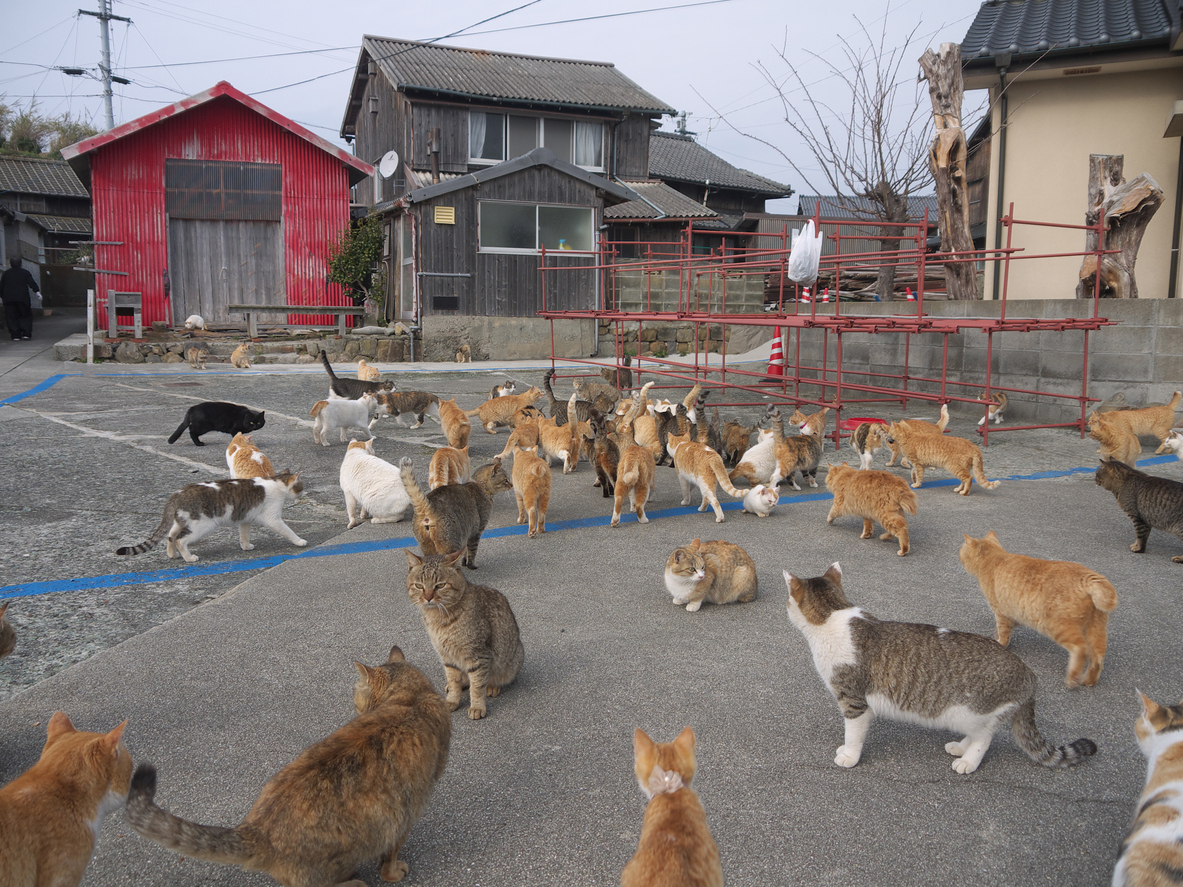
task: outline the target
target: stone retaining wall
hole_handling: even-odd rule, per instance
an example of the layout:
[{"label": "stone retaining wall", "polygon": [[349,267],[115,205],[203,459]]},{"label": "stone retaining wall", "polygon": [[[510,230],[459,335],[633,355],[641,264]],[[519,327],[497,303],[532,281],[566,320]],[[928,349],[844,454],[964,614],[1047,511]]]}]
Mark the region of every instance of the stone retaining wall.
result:
[{"label": "stone retaining wall", "polygon": [[[360,356],[377,363],[404,362],[410,359],[409,336],[351,335],[345,337],[310,335],[287,340],[251,342],[251,364],[307,364],[316,361],[321,350],[327,351],[331,362],[356,362]],[[208,349],[207,364],[230,363],[231,353],[246,340],[220,339],[216,340],[186,339],[160,343],[140,342],[123,339],[116,344],[96,341],[94,351],[96,360],[114,360],[121,363],[185,363],[188,349],[197,346]],[[86,361],[86,340],[84,335],[75,335],[55,345],[55,358],[64,361]]]}]

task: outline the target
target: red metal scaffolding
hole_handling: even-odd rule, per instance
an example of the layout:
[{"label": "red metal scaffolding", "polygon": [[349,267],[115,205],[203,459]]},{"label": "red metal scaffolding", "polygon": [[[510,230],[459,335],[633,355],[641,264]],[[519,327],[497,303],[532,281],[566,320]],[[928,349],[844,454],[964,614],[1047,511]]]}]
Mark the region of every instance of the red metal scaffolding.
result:
[{"label": "red metal scaffolding", "polygon": [[[638,353],[632,368],[636,387],[646,373],[675,384],[696,383],[727,392],[711,401],[716,406],[764,406],[769,396],[790,406],[830,406],[838,415],[830,437],[838,447],[844,434],[842,412],[857,405],[898,402],[905,411],[910,400],[977,404],[985,415],[992,394],[998,391],[1079,403],[1079,416],[1070,422],[1005,426],[991,431],[987,421],[977,429],[987,445],[990,433],[1060,427],[1076,428],[1084,436],[1088,409],[1088,375],[1089,333],[1116,322],[1101,316],[1099,278],[1090,312],[1084,317],[1041,318],[1008,316],[1007,290],[1011,262],[1093,255],[1099,268],[1104,249],[1104,217],[1093,226],[1057,224],[1015,218],[1013,202],[1002,222],[1007,232],[1006,246],[991,250],[953,253],[928,252],[928,220],[898,224],[820,219],[820,202],[814,225],[831,227],[835,254],[822,256],[819,277],[833,280],[837,294],[829,303],[786,281],[791,238],[785,224],[776,248],[722,247],[702,256],[694,254],[694,223],[688,223],[679,243],[649,244],[640,260],[622,261],[611,243],[601,244],[592,266],[601,281],[598,308],[583,310],[546,310],[547,276],[573,269],[550,265],[544,248],[541,260],[544,309],[538,313],[552,322],[552,364],[603,367],[603,363],[554,356],[553,331],[556,320],[593,319],[613,325],[617,366],[624,354],[626,329],[636,324]],[[995,334],[1082,331],[1080,394],[1067,394],[995,384],[992,363]],[[961,262],[993,263],[1001,279],[999,317],[937,317],[925,311],[926,273],[936,266]],[[776,375],[726,365],[727,336],[721,332],[720,364],[700,359],[701,329],[708,327],[762,326],[786,329],[784,374]],[[844,276],[866,275],[888,265],[916,276],[915,301],[899,301],[900,314],[858,314],[859,298],[840,289]],[[852,333],[903,335],[903,372],[875,371],[873,367],[844,368],[843,337]],[[1075,253],[1030,255],[1012,245],[1014,232],[1020,225],[1096,231],[1098,247]],[[675,271],[679,280],[676,306],[653,310],[653,290],[644,293],[645,310],[624,310],[619,297],[618,274]],[[693,322],[693,361],[639,355],[643,326],[657,322]],[[949,335],[978,329],[988,337],[981,384],[948,378]],[[777,298],[758,314],[727,311],[727,279],[758,276]],[[943,337],[940,376],[920,375],[909,371],[913,337]],[[885,240],[883,229],[893,229],[889,238],[899,238],[899,250],[842,253],[843,244]],[[819,365],[802,364],[802,336],[812,337],[822,357]],[[768,234],[728,232],[727,236],[770,239]]]}]

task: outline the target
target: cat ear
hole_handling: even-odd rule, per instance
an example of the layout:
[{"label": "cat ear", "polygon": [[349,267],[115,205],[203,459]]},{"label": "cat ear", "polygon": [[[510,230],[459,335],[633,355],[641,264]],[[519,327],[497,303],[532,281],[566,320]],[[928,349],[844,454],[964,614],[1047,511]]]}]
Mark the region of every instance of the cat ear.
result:
[{"label": "cat ear", "polygon": [[76,732],[76,729],[67,715],[61,711],[56,711],[51,718],[47,726],[47,741],[52,741],[61,735],[68,733]]},{"label": "cat ear", "polygon": [[405,662],[405,656],[400,648],[395,644],[390,650],[386,662],[388,664],[396,662]]},{"label": "cat ear", "polygon": [[118,746],[122,735],[128,723],[126,719],[124,721],[102,737],[100,741],[103,748],[109,753],[113,753]]},{"label": "cat ear", "polygon": [[462,558],[466,552],[466,548],[462,548],[446,556],[443,563],[447,566],[455,566]]},{"label": "cat ear", "polygon": [[800,581],[787,570],[782,571],[786,585],[791,592],[794,584]]},{"label": "cat ear", "polygon": [[684,754],[693,755],[696,743],[696,737],[692,728],[687,725],[674,741],[674,745],[680,749]]},{"label": "cat ear", "polygon": [[992,530],[987,533],[986,538],[996,543],[1000,543],[995,531]]},{"label": "cat ear", "polygon": [[368,680],[371,674],[371,669],[367,666],[360,662],[355,660],[354,664],[361,677]]},{"label": "cat ear", "polygon": [[405,553],[409,568],[414,568],[420,566],[424,563],[424,559],[409,549],[405,549]]},{"label": "cat ear", "polygon": [[[840,583],[841,578],[843,574],[839,562],[833,562],[824,575]],[[831,572],[835,575],[831,577]]]},{"label": "cat ear", "polygon": [[655,751],[655,742],[642,730],[637,728],[634,733],[634,756],[638,761],[645,755],[652,755]]}]

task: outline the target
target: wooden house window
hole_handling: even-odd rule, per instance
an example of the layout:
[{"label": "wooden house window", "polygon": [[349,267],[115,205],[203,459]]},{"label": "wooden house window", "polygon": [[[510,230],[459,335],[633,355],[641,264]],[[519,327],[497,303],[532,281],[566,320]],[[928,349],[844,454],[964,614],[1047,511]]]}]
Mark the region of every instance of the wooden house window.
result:
[{"label": "wooden house window", "polygon": [[590,207],[557,206],[489,201],[479,201],[479,248],[481,252],[534,253],[544,246],[549,250],[593,251],[594,247],[594,209]]},{"label": "wooden house window", "polygon": [[605,127],[601,121],[577,121],[569,119],[545,118],[472,111],[469,115],[469,161],[471,165],[490,165],[520,156],[539,146],[545,146],[554,152],[559,159],[591,171],[604,171]]},{"label": "wooden house window", "polygon": [[172,219],[278,221],[282,220],[282,166],[278,164],[192,160],[165,159],[166,212]]},{"label": "wooden house window", "polygon": [[469,116],[469,155],[471,164],[494,164],[505,160],[505,143],[506,115],[473,111]]}]

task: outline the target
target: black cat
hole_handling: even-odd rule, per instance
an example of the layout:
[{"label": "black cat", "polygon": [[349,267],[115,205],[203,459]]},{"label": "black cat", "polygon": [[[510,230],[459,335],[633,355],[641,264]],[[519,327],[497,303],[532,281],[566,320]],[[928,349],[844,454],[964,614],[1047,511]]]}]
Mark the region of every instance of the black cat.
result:
[{"label": "black cat", "polygon": [[207,432],[215,431],[232,435],[240,432],[245,434],[263,428],[265,423],[264,412],[253,410],[241,405],[227,402],[203,402],[189,408],[181,424],[168,440],[169,445],[173,443],[188,429],[195,446],[204,446],[199,437]]},{"label": "black cat", "polygon": [[395,385],[391,380],[379,381],[369,381],[337,376],[332,367],[325,352],[321,350],[319,356],[320,360],[330,377],[330,392],[343,399],[357,399],[367,393],[376,393],[393,391]]}]

